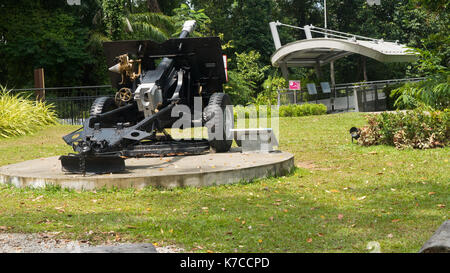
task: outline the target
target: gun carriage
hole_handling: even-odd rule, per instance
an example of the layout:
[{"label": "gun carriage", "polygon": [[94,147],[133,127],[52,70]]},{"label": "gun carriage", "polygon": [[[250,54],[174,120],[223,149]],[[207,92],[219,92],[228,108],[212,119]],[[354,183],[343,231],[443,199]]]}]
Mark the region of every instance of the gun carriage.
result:
[{"label": "gun carriage", "polygon": [[[112,85],[117,91],[114,97],[100,97],[95,100],[90,110],[90,116],[83,122],[83,127],[63,137],[64,141],[73,147],[75,153],[60,157],[63,170],[72,173],[109,173],[125,171],[125,159],[131,157],[167,156],[199,154],[207,152],[211,149],[215,152],[228,152],[234,139],[230,131],[234,126],[232,104],[229,96],[223,92],[222,86],[226,81],[226,75],[219,37],[188,38],[195,26],[195,21],[186,21],[179,38],[168,40],[160,44],[149,40],[105,42],[104,49]],[[208,127],[208,139],[174,140],[166,130],[181,118],[185,127]],[[178,106],[186,111],[173,111]],[[195,107],[196,102],[201,102],[201,107]]]}]

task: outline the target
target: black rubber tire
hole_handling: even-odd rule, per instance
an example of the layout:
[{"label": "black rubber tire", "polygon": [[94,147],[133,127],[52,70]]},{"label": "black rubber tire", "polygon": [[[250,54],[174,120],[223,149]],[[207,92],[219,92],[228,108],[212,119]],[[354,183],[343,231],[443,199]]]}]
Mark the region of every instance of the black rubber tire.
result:
[{"label": "black rubber tire", "polygon": [[113,110],[117,108],[117,106],[114,99],[110,97],[98,97],[100,98],[96,98],[92,105],[90,109],[90,116],[94,116],[100,114]]},{"label": "black rubber tire", "polygon": [[[227,116],[225,113],[227,106],[232,106],[231,100],[228,94],[222,93],[213,93],[210,98],[207,107],[204,109],[206,117],[212,117],[210,121],[207,122],[208,132],[208,137],[209,143],[213,151],[218,153],[227,152],[230,150],[232,143],[232,138],[227,140],[227,130],[226,126],[222,126],[220,118],[220,111],[224,116],[223,125],[228,124],[226,123],[231,122],[231,128],[234,128],[234,120],[233,113],[231,107],[231,121],[227,121]],[[220,128],[222,131],[222,139],[216,139],[214,135],[216,128]]]}]

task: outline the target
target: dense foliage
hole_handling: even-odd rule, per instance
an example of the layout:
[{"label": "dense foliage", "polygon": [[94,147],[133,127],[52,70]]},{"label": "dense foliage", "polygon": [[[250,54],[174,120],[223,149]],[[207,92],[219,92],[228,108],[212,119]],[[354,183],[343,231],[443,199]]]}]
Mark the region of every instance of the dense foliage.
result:
[{"label": "dense foliage", "polygon": [[52,106],[38,101],[33,101],[23,97],[19,94],[13,94],[7,91],[6,88],[0,86],[0,138],[6,138],[14,136],[20,136],[30,134],[38,130],[42,129],[42,127],[47,125],[56,124],[57,118]]},{"label": "dense foliage", "polygon": [[425,107],[431,109],[435,109],[442,110],[450,107],[450,72],[449,68],[450,62],[450,16],[448,16],[448,3],[440,1],[421,1],[419,0],[415,3],[423,5],[426,9],[429,20],[435,23],[435,32],[430,34],[421,40],[422,48],[416,48],[415,50],[420,56],[418,60],[412,65],[408,67],[408,74],[412,76],[426,76],[426,81],[415,83],[409,83],[396,89],[391,93],[391,97],[396,98],[394,106],[400,109],[413,109],[417,107]]},{"label": "dense foliage", "polygon": [[450,73],[440,73],[430,76],[424,81],[412,83],[408,83],[394,90],[391,94],[392,97],[397,97],[395,101],[394,106],[400,109],[414,109],[419,107],[432,109],[443,110],[450,107]]},{"label": "dense foliage", "polygon": [[254,98],[259,94],[260,87],[264,80],[265,73],[269,68],[269,66],[262,66],[259,62],[261,55],[257,52],[251,51],[247,53],[235,54],[236,58],[237,68],[233,71],[228,71],[229,81],[225,86],[223,90],[231,96],[232,101],[236,104],[240,104],[245,105],[254,102]]},{"label": "dense foliage", "polygon": [[[18,88],[33,86],[33,68],[43,67],[46,72],[46,86],[92,85],[109,83],[101,43],[108,40],[131,39],[149,39],[160,42],[177,35],[184,20],[193,19],[198,20],[198,27],[194,36],[220,36],[224,45],[223,49],[229,58],[229,82],[225,87],[237,104],[259,103],[273,100],[273,92],[268,92],[265,82],[270,77],[276,77],[277,68],[271,67],[270,56],[275,51],[268,23],[274,20],[301,27],[309,23],[323,28],[324,14],[323,0],[175,0],[169,1],[147,0],[103,0],[81,1],[81,6],[70,6],[64,1],[24,0],[5,0],[0,3],[0,58],[4,61],[0,69],[0,84]],[[369,6],[365,0],[327,1],[328,28],[351,33],[403,43],[416,48],[422,57],[416,64],[384,64],[355,55],[335,61],[336,83],[396,78],[408,76],[436,76],[442,85],[444,77],[434,75],[440,71],[448,71],[450,51],[448,1],[407,0],[391,1],[382,0],[380,6]],[[329,81],[329,66],[323,66],[320,80],[312,69],[290,68],[291,78],[308,82]],[[278,27],[283,44],[304,38],[304,33],[300,30]],[[395,96],[399,97],[404,93],[410,97],[407,92],[397,91]],[[366,77],[362,71],[365,65],[367,69]],[[401,104],[399,99],[398,107],[410,107]],[[412,93],[420,93],[418,88]]]},{"label": "dense foliage", "polygon": [[[327,113],[327,107],[322,104],[312,104],[307,103],[299,105],[294,104],[288,105],[283,105],[278,108],[278,117],[296,117],[316,115],[323,115]],[[239,117],[240,118],[255,118],[261,116],[261,118],[267,117],[270,118],[272,113],[271,111],[271,107],[267,105],[250,105],[245,107],[240,105],[234,107],[234,115],[235,119]]]},{"label": "dense foliage", "polygon": [[280,117],[297,117],[313,115],[322,115],[327,113],[327,108],[325,105],[321,104],[310,104],[307,103],[299,105],[295,104],[280,106],[279,109],[279,113]]},{"label": "dense foliage", "polygon": [[370,115],[367,117],[369,125],[361,128],[360,133],[359,143],[366,146],[383,144],[388,145],[392,145],[398,148],[404,148],[409,147],[423,149],[447,146],[450,141],[450,111],[438,111],[430,112],[419,109],[415,110],[402,112],[386,112],[376,115]]}]

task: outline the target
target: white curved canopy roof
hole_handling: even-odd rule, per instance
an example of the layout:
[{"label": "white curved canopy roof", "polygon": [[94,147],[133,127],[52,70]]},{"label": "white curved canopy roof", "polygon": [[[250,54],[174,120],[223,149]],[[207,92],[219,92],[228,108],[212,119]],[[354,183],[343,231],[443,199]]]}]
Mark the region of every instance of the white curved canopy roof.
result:
[{"label": "white curved canopy roof", "polygon": [[312,67],[321,66],[341,58],[354,54],[359,54],[376,60],[382,62],[410,62],[416,60],[417,55],[413,53],[407,52],[409,48],[401,44],[379,40],[377,41],[370,41],[350,39],[324,38],[313,38],[293,42],[280,47],[276,51],[271,57],[272,65],[277,66],[285,65],[288,67]]}]

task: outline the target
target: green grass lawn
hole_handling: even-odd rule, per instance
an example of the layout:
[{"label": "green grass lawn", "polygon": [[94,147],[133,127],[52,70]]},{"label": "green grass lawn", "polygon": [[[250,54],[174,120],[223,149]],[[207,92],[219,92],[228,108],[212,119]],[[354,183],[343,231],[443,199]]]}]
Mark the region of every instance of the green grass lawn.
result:
[{"label": "green grass lawn", "polygon": [[[248,183],[200,188],[178,188],[171,190],[148,188],[141,190],[99,190],[95,192],[77,192],[55,188],[39,189],[19,189],[0,185],[0,232],[59,232],[59,237],[90,241],[95,244],[110,241],[136,241],[156,243],[160,245],[175,244],[188,251],[203,252],[370,252],[366,248],[369,241],[379,242],[382,252],[417,252],[423,244],[448,217],[450,171],[449,166],[450,148],[425,150],[400,150],[386,146],[363,147],[351,143],[348,131],[350,127],[365,125],[364,116],[355,112],[346,114],[292,118],[280,118],[280,149],[294,154],[297,168],[291,175],[284,177],[261,179]],[[58,126],[48,128],[33,136],[0,141],[0,165],[70,152],[70,148],[63,143],[61,136],[77,127]]]}]

